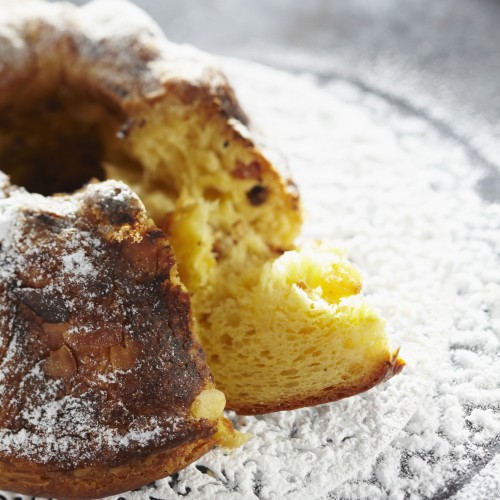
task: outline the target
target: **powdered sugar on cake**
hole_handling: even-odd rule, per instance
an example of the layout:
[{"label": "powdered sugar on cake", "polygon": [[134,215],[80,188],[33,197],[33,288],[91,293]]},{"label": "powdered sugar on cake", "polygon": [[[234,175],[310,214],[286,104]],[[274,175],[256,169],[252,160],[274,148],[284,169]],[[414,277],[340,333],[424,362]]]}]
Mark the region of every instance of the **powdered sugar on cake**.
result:
[{"label": "powdered sugar on cake", "polygon": [[[142,203],[124,183],[112,181],[90,185],[73,196],[43,197],[9,185],[2,173],[0,189],[4,196],[0,201],[0,456],[6,460],[25,458],[34,463],[54,465],[64,469],[72,469],[104,461],[108,464],[119,462],[124,453],[132,453],[133,457],[159,449],[168,449],[190,439],[190,434],[204,431],[203,425],[194,424],[182,402],[186,390],[200,391],[202,382],[199,372],[192,368],[188,348],[179,349],[179,343],[189,346],[187,314],[177,321],[185,323],[186,330],[169,331],[172,312],[168,310],[165,280],[169,272],[167,267],[157,269],[159,280],[142,275],[121,254],[121,241],[127,234],[114,226],[113,217],[129,221],[124,227],[128,229],[147,220]],[[156,341],[161,348],[144,352],[127,367],[116,366],[108,351],[110,347],[134,342],[139,346],[146,334],[148,343]],[[151,398],[134,388],[145,380],[150,388],[160,387],[164,398],[157,409],[143,411],[149,400],[139,404],[137,398]],[[67,350],[69,377],[55,365],[56,375],[51,371],[50,360],[60,349]],[[169,386],[165,387],[163,380],[167,375]],[[176,294],[168,298],[175,304]],[[169,397],[177,401],[172,406]],[[149,318],[156,326],[148,325]]]}]

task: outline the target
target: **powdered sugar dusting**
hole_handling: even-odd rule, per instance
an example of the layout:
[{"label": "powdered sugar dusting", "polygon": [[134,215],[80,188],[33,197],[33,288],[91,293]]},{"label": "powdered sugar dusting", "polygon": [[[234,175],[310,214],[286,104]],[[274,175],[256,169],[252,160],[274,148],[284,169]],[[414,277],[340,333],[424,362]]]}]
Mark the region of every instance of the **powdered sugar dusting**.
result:
[{"label": "powdered sugar dusting", "polygon": [[[115,235],[113,217],[127,221],[127,228],[146,219],[142,203],[124,184],[112,181],[91,185],[72,196],[43,197],[9,185],[2,175],[0,206],[0,412],[0,457],[5,460],[22,457],[34,462],[70,469],[98,463],[113,464],[125,453],[139,454],[174,448],[211,424],[194,424],[185,406],[191,404],[189,391],[198,392],[203,382],[201,374],[191,366],[189,331],[182,323],[188,324],[187,310],[183,315],[175,332],[170,332],[171,313],[165,303],[166,286],[162,285],[169,275],[168,260],[157,270],[159,280],[134,268],[123,254],[120,241],[108,240],[108,235]],[[130,344],[141,350],[128,366],[115,365],[109,350],[115,345],[125,351]],[[156,408],[148,408],[148,396],[135,388],[143,382],[162,397]],[[69,375],[52,364],[50,359],[62,350]],[[168,299],[181,308],[177,296]],[[163,383],[166,376],[170,385]],[[156,248],[152,242],[150,252]]]},{"label": "powdered sugar dusting", "polygon": [[[500,376],[498,363],[500,318],[499,255],[498,225],[500,207],[483,203],[474,188],[481,175],[458,144],[445,137],[420,118],[403,114],[389,104],[340,82],[328,88],[329,97],[310,84],[264,68],[232,61],[226,65],[244,102],[260,126],[285,153],[309,211],[308,236],[332,239],[349,249],[349,255],[365,273],[366,292],[387,319],[389,331],[409,364],[403,374],[360,396],[329,405],[258,417],[232,417],[242,429],[256,436],[244,447],[227,456],[220,450],[213,451],[175,477],[121,497],[139,499],[149,495],[158,498],[262,498],[420,498],[438,495],[459,475],[466,476],[488,461],[489,445],[499,439]],[[482,498],[487,485],[498,488],[499,460],[493,460],[457,498]]]},{"label": "powdered sugar dusting", "polygon": [[96,277],[96,271],[91,262],[87,257],[83,249],[81,248],[70,254],[63,256],[62,259],[64,266],[64,273],[72,275],[74,279],[79,280],[85,280],[85,278],[91,276]]},{"label": "powdered sugar dusting", "polygon": [[[55,454],[62,454],[70,460],[90,460],[94,458],[95,452],[94,446],[101,450],[105,449],[118,451],[127,449],[132,445],[146,446],[160,437],[161,433],[165,431],[165,421],[160,422],[154,417],[132,423],[126,433],[119,432],[117,428],[107,427],[103,428],[95,414],[95,408],[83,397],[78,398],[67,396],[61,399],[53,399],[58,391],[57,382],[53,382],[52,391],[50,382],[45,384],[47,388],[45,395],[46,402],[32,408],[24,410],[22,416],[29,426],[29,430],[22,429],[15,433],[0,428],[0,451],[12,453],[28,458],[40,456],[42,462],[50,462]],[[168,422],[170,431],[174,433],[180,418],[171,417]],[[88,442],[92,442],[92,447],[88,446]],[[41,448],[45,453],[40,455]]]},{"label": "powdered sugar dusting", "polygon": [[[156,498],[275,498],[420,498],[438,495],[459,475],[467,476],[488,459],[488,447],[499,438],[499,366],[495,361],[499,347],[498,226],[500,207],[485,204],[474,190],[480,175],[459,144],[445,137],[420,118],[402,113],[386,102],[340,82],[328,88],[328,96],[314,86],[261,67],[230,61],[226,66],[247,109],[251,108],[257,124],[285,154],[309,211],[308,236],[332,239],[349,250],[349,255],[365,273],[365,291],[387,319],[388,328],[396,344],[400,344],[408,365],[403,374],[362,395],[328,405],[258,417],[232,417],[242,429],[254,433],[255,439],[229,456],[216,449],[171,480],[160,481],[140,492],[123,495],[130,500],[150,495]],[[480,498],[485,484],[497,485],[498,460],[479,473],[475,488],[464,488],[458,499]]]}]

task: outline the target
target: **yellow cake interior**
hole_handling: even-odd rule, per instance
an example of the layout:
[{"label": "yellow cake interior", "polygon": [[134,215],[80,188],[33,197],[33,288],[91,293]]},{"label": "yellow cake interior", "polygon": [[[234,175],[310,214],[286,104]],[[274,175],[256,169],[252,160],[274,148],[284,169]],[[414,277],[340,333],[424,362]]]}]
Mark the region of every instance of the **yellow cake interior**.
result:
[{"label": "yellow cake interior", "polygon": [[257,148],[238,133],[238,127],[222,116],[216,116],[201,102],[185,103],[173,94],[167,94],[155,104],[131,117],[104,101],[79,90],[62,87],[57,92],[36,97],[35,102],[13,102],[0,114],[0,162],[15,183],[44,194],[73,190],[92,178],[123,180],[138,193],[156,224],[166,231],[174,248],[181,278],[191,294],[196,330],[199,335],[218,388],[225,393],[229,407],[243,413],[262,413],[333,400],[365,390],[402,367],[403,363],[390,348],[382,318],[360,296],[361,276],[339,251],[325,244],[294,245],[302,224],[300,208],[290,185],[275,171]]}]

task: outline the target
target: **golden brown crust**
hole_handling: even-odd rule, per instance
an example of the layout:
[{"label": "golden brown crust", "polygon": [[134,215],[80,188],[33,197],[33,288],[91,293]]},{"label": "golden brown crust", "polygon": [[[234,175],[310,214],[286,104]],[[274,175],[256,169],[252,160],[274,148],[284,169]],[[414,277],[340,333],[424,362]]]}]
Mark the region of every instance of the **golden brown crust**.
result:
[{"label": "golden brown crust", "polygon": [[404,360],[398,356],[399,348],[393,355],[391,359],[385,361],[376,369],[372,371],[369,378],[356,386],[344,386],[340,387],[337,385],[324,388],[321,392],[283,401],[264,402],[260,404],[254,404],[250,405],[233,401],[228,401],[227,408],[235,411],[241,415],[257,415],[280,411],[292,410],[336,401],[359,394],[372,388],[380,383],[388,380],[397,374],[401,372],[405,365]]},{"label": "golden brown crust", "polygon": [[114,467],[99,465],[67,471],[61,471],[20,460],[15,463],[0,460],[0,469],[1,487],[11,491],[15,491],[30,495],[55,497],[61,500],[70,499],[96,499],[138,488],[177,472],[195,461],[217,445],[229,448],[242,444],[248,439],[248,435],[238,434],[227,419],[221,418],[218,423],[218,431],[212,436],[190,443],[183,444],[172,450],[156,452],[145,457],[131,458],[126,462]]},{"label": "golden brown crust", "polygon": [[172,450],[155,453],[143,458],[133,458],[126,462],[115,467],[99,465],[67,471],[52,470],[40,465],[22,461],[14,462],[7,462],[0,459],[0,486],[10,491],[21,492],[28,495],[54,497],[61,499],[93,499],[100,498],[126,491],[131,490],[172,474],[182,469],[202,456],[217,444],[217,439],[213,437],[182,445]]},{"label": "golden brown crust", "polygon": [[185,102],[208,100],[216,102],[221,112],[246,124],[247,119],[224,75],[213,63],[213,59],[191,47],[178,45],[168,42],[159,28],[145,13],[129,2],[117,0],[95,0],[80,8],[68,3],[51,3],[35,0],[27,0],[21,5],[17,1],[0,0],[0,6],[5,14],[0,21],[0,98],[0,105],[7,103],[12,97],[38,95],[64,84],[88,91],[95,96],[101,96],[118,109],[126,110],[128,115],[157,103],[166,93],[174,91]]}]

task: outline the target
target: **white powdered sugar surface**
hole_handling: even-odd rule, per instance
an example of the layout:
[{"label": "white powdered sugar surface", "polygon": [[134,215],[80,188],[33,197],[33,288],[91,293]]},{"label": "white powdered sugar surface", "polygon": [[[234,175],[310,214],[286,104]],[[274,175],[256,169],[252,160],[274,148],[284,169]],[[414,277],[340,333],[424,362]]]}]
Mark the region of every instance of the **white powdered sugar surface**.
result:
[{"label": "white powdered sugar surface", "polygon": [[[387,329],[408,365],[402,374],[366,393],[340,402],[299,410],[255,417],[230,416],[238,427],[255,435],[248,444],[229,454],[216,449],[176,475],[115,499],[241,499],[448,498],[455,494],[457,499],[487,498],[490,491],[498,489],[499,464],[493,455],[500,439],[500,268],[498,258],[500,247],[500,206],[483,201],[475,188],[483,173],[462,147],[422,119],[339,81],[322,90],[313,82],[248,63],[227,60],[224,64],[243,104],[276,152],[281,151],[300,189],[308,213],[304,238],[325,238],[347,249],[351,259],[365,275],[365,293],[387,320]],[[76,254],[66,264],[71,267]]]}]

